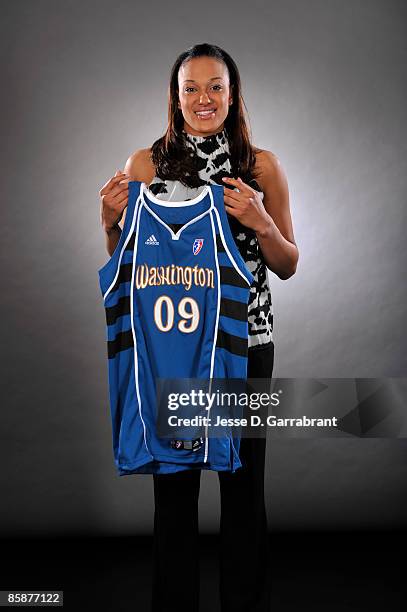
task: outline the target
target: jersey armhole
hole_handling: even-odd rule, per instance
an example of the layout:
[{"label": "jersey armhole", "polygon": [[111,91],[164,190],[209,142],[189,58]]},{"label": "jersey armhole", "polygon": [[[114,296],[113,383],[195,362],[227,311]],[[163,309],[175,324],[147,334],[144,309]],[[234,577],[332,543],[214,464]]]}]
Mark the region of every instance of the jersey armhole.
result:
[{"label": "jersey armhole", "polygon": [[[225,209],[221,211],[215,206],[214,210],[217,217],[220,235],[222,241],[225,247],[226,251],[234,266],[246,280],[249,286],[251,286],[254,280],[254,276],[248,268],[234,240],[227,217]],[[221,206],[224,206],[223,201],[223,195],[222,193]]]},{"label": "jersey armhole", "polygon": [[103,289],[109,282],[112,270],[116,271],[118,265],[125,247],[131,236],[131,229],[136,211],[141,182],[137,181],[129,181],[128,185],[129,189],[128,196],[128,202],[124,224],[117,244],[112,254],[105,264],[98,270],[98,272],[101,288],[103,294]]}]

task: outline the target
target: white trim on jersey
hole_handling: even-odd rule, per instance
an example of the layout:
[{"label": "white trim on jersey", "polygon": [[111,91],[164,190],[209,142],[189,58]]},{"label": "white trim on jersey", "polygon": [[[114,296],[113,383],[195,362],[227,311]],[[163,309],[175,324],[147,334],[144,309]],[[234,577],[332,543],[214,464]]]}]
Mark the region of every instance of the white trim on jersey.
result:
[{"label": "white trim on jersey", "polygon": [[215,348],[217,337],[219,317],[220,315],[220,270],[218,256],[216,240],[216,232],[212,213],[210,217],[214,250],[215,262],[216,266],[217,278],[217,285],[218,289],[216,318],[214,336],[213,346],[212,351],[210,371],[210,377],[213,377],[214,364],[215,354]]},{"label": "white trim on jersey", "polygon": [[138,367],[137,344],[136,334],[134,324],[134,275],[138,246],[138,239],[142,206],[140,204],[136,224],[136,232],[134,245],[130,291],[130,312],[134,349],[134,369],[136,389],[140,417],[143,425],[144,437],[144,442],[147,452],[151,455],[153,454],[149,451],[146,439],[146,426],[142,414],[140,393],[139,386]]},{"label": "white trim on jersey", "polygon": [[[217,276],[217,307],[216,314],[214,335],[212,343],[212,350],[210,372],[210,377],[208,393],[212,394],[212,384],[214,369],[216,346],[220,313],[221,294],[220,271],[218,257],[215,226],[212,212],[210,216],[215,259]],[[204,462],[207,462],[209,450],[208,449],[209,444],[208,431],[208,422],[206,422],[205,429],[205,447]],[[210,414],[210,407],[206,415],[209,420]],[[211,193],[211,201],[214,205],[212,191]],[[212,207],[216,210],[215,206]]]},{"label": "white trim on jersey", "polygon": [[173,240],[179,240],[182,231],[192,224],[196,222],[209,213],[214,207],[213,201],[211,200],[210,208],[205,211],[196,217],[189,221],[184,225],[175,233],[143,200],[141,207],[143,207],[162,225],[169,231]]},{"label": "white trim on jersey", "polygon": [[[113,280],[111,284],[103,296],[103,300],[105,300],[107,296],[110,292],[112,288],[115,284],[120,271],[121,262],[123,255],[125,249],[133,233],[134,227],[136,220],[137,216],[137,212],[141,206],[139,208],[139,203],[141,199],[139,194],[134,209],[131,225],[129,229],[127,237],[126,237],[119,256],[116,272]],[[122,231],[124,231],[124,226]]]},{"label": "white trim on jersey", "polygon": [[155,196],[151,192],[147,187],[146,183],[142,182],[141,184],[140,191],[143,202],[146,204],[145,200],[144,195],[152,202],[164,207],[183,207],[193,205],[199,202],[204,199],[206,195],[210,192],[210,185],[206,184],[204,188],[195,198],[185,201],[165,201],[160,199]]}]

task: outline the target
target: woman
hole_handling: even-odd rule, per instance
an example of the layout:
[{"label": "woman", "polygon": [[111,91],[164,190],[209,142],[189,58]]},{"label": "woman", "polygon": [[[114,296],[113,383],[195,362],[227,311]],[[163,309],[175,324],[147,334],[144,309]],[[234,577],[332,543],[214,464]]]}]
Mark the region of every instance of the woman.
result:
[{"label": "woman", "polygon": [[[248,378],[271,378],[274,358],[272,303],[267,274],[267,267],[281,279],[287,279],[295,273],[298,257],[291,220],[287,181],[279,160],[273,153],[252,147],[244,115],[239,72],[235,63],[225,51],[215,45],[199,44],[181,54],[172,68],[169,91],[169,122],[166,134],[147,149],[140,149],[130,156],[123,172],[118,171],[101,189],[101,216],[109,255],[115,250],[124,222],[129,180],[144,181],[155,196],[167,200],[183,201],[196,197],[207,183],[224,185],[224,203],[233,235],[240,252],[254,278],[248,305],[249,336]],[[220,540],[220,595],[222,612],[253,612],[269,609],[269,581],[267,575],[267,526],[264,496],[264,473],[266,438],[242,438],[240,448],[241,468],[234,473],[218,471],[221,499]],[[199,602],[198,505],[200,470],[187,470],[171,474],[154,474],[155,515],[154,520],[154,570],[152,611],[176,610],[198,610]]]}]

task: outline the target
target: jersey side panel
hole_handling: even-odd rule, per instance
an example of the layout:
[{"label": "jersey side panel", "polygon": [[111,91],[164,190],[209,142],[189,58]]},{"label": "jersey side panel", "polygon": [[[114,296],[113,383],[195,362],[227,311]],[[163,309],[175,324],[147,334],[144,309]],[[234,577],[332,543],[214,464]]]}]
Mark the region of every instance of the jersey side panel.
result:
[{"label": "jersey side panel", "polygon": [[229,228],[227,217],[219,213],[219,209],[223,204],[223,194],[222,201],[217,200],[217,214],[215,218],[217,249],[220,271],[220,282],[221,292],[219,324],[216,345],[216,367],[214,377],[219,378],[247,378],[248,341],[248,303],[250,292],[250,287],[253,277],[248,269],[243,270],[232,255],[238,252]]},{"label": "jersey side panel", "polygon": [[[243,380],[247,378],[248,340],[248,304],[250,293],[250,288],[254,280],[253,276],[242,258],[232,235],[224,206],[223,187],[214,187],[216,210],[215,214],[217,231],[217,250],[221,273],[221,299],[219,325],[216,346],[216,361],[215,378],[234,378]],[[230,453],[231,471],[233,472],[242,465],[239,457],[240,443],[240,436],[234,433],[230,441]]]},{"label": "jersey side panel", "polygon": [[140,464],[152,459],[145,445],[143,424],[141,420],[134,382],[135,374],[134,345],[131,320],[131,281],[135,243],[135,231],[139,210],[139,182],[129,182],[129,199],[125,222],[119,242],[110,260],[99,272],[100,284],[105,306],[108,364],[109,395],[111,416],[114,460],[117,468],[122,469],[129,465],[134,466],[135,461]]}]

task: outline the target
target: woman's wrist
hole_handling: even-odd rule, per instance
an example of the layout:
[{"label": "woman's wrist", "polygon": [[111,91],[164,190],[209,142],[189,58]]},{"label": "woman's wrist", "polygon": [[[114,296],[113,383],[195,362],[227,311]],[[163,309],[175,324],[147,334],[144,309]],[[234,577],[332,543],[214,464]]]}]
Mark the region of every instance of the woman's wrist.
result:
[{"label": "woman's wrist", "polygon": [[108,235],[106,236],[110,236],[118,232],[122,233],[121,232],[121,229],[118,223],[117,223],[112,226],[108,227],[105,226],[105,233]]},{"label": "woman's wrist", "polygon": [[266,215],[268,216],[264,218],[264,221],[261,226],[255,230],[256,236],[262,238],[268,238],[273,232],[273,219],[269,216],[271,215]]}]

